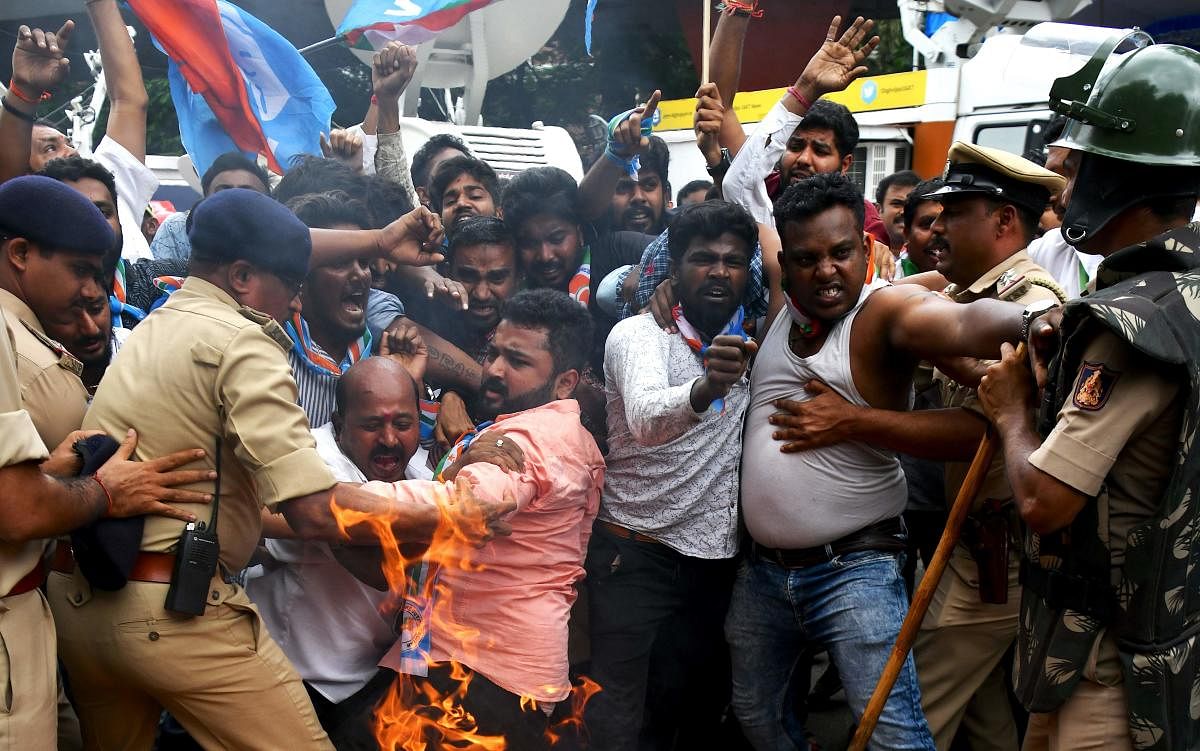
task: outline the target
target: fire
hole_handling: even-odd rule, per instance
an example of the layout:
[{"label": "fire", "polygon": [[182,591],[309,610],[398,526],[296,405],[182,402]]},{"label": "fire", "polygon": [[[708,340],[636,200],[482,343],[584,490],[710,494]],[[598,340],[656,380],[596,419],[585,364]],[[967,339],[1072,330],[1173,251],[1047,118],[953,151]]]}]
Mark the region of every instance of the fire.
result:
[{"label": "fire", "polygon": [[561,742],[565,742],[569,746],[572,739],[580,738],[583,734],[583,716],[586,705],[594,695],[602,690],[599,684],[586,676],[581,676],[578,682],[572,686],[570,695],[566,701],[569,705],[569,714],[553,724],[547,731],[547,738],[553,748]]},{"label": "fire", "polygon": [[[464,479],[452,485],[442,486],[431,500],[444,510],[431,542],[426,549],[414,552],[412,544],[400,544],[390,526],[391,520],[341,507],[334,497],[330,506],[343,535],[351,527],[364,523],[379,540],[383,558],[382,569],[391,595],[383,607],[394,613],[405,600],[410,574],[423,561],[430,567],[420,594],[424,599],[432,596],[439,605],[431,611],[440,636],[458,640],[465,645],[480,643],[479,634],[449,622],[442,614],[449,613],[453,592],[437,582],[437,567],[476,568],[471,552],[485,536],[484,519],[445,512],[452,507],[472,499],[471,487]],[[474,673],[453,662],[451,676],[458,686],[446,694],[439,693],[428,681],[415,681],[403,676],[393,685],[375,713],[375,735],[381,749],[388,751],[435,751],[442,748],[505,751],[509,748],[504,737],[481,732],[474,717],[462,706]],[[581,732],[583,707],[600,686],[586,677],[571,689],[568,714],[547,731],[547,740],[552,746]],[[417,645],[432,624],[421,618],[416,631],[405,631],[405,637]],[[521,697],[521,707],[542,709],[533,697]]]}]

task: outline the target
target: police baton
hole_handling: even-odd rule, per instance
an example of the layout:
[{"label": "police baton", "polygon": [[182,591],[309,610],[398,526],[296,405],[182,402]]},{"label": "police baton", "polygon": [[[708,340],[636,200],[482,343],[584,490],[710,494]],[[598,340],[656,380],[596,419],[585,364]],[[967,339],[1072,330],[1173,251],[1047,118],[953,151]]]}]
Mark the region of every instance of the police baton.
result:
[{"label": "police baton", "polygon": [[912,647],[936,589],[959,537],[963,523],[985,479],[999,442],[993,427],[989,424],[949,513],[945,527],[937,547],[917,588],[894,645],[870,699],[860,719],[848,751],[864,751],[873,732],[893,686]]}]

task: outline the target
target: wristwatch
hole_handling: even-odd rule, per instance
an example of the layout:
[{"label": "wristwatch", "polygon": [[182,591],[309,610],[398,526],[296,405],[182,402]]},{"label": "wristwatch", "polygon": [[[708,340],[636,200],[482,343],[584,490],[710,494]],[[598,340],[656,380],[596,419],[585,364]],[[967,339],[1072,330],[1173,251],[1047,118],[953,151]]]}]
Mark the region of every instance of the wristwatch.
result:
[{"label": "wristwatch", "polygon": [[1027,342],[1032,325],[1036,320],[1050,310],[1060,306],[1056,300],[1044,299],[1032,303],[1026,306],[1022,314],[1022,320],[1020,334],[1020,342]]},{"label": "wristwatch", "polygon": [[722,147],[720,151],[721,158],[718,164],[710,166],[706,164],[706,170],[711,177],[715,177],[727,171],[731,164],[731,160],[730,153],[728,148]]}]

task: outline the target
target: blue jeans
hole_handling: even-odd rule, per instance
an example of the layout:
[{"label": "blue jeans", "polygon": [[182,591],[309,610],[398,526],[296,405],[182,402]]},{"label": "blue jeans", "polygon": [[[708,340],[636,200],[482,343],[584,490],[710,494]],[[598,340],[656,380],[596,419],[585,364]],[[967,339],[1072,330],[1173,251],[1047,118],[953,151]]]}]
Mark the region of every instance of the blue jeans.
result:
[{"label": "blue jeans", "polygon": [[[841,555],[826,563],[795,569],[785,568],[750,552],[739,568],[726,623],[726,634],[731,650],[733,678],[732,705],[745,734],[757,751],[793,751],[803,747],[803,734],[791,719],[792,707],[784,705],[792,673],[802,650],[814,647],[827,649],[841,676],[850,708],[857,719],[862,714],[896,639],[908,605],[902,573],[903,554],[877,551],[864,551]],[[936,749],[922,710],[913,658],[910,653],[891,692],[870,743],[870,749]]]}]

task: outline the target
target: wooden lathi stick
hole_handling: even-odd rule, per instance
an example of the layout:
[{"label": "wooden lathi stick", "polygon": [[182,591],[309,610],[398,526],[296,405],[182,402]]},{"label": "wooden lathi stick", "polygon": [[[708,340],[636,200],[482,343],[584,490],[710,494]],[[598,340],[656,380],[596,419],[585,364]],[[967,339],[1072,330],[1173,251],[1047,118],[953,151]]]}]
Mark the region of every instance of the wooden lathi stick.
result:
[{"label": "wooden lathi stick", "polygon": [[936,589],[959,537],[962,526],[974,500],[982,485],[994,456],[998,441],[990,425],[981,441],[954,503],[950,510],[946,524],[937,547],[915,593],[895,643],[872,695],[859,721],[857,729],[848,751],[864,751],[873,732],[895,682],[912,647]]}]

